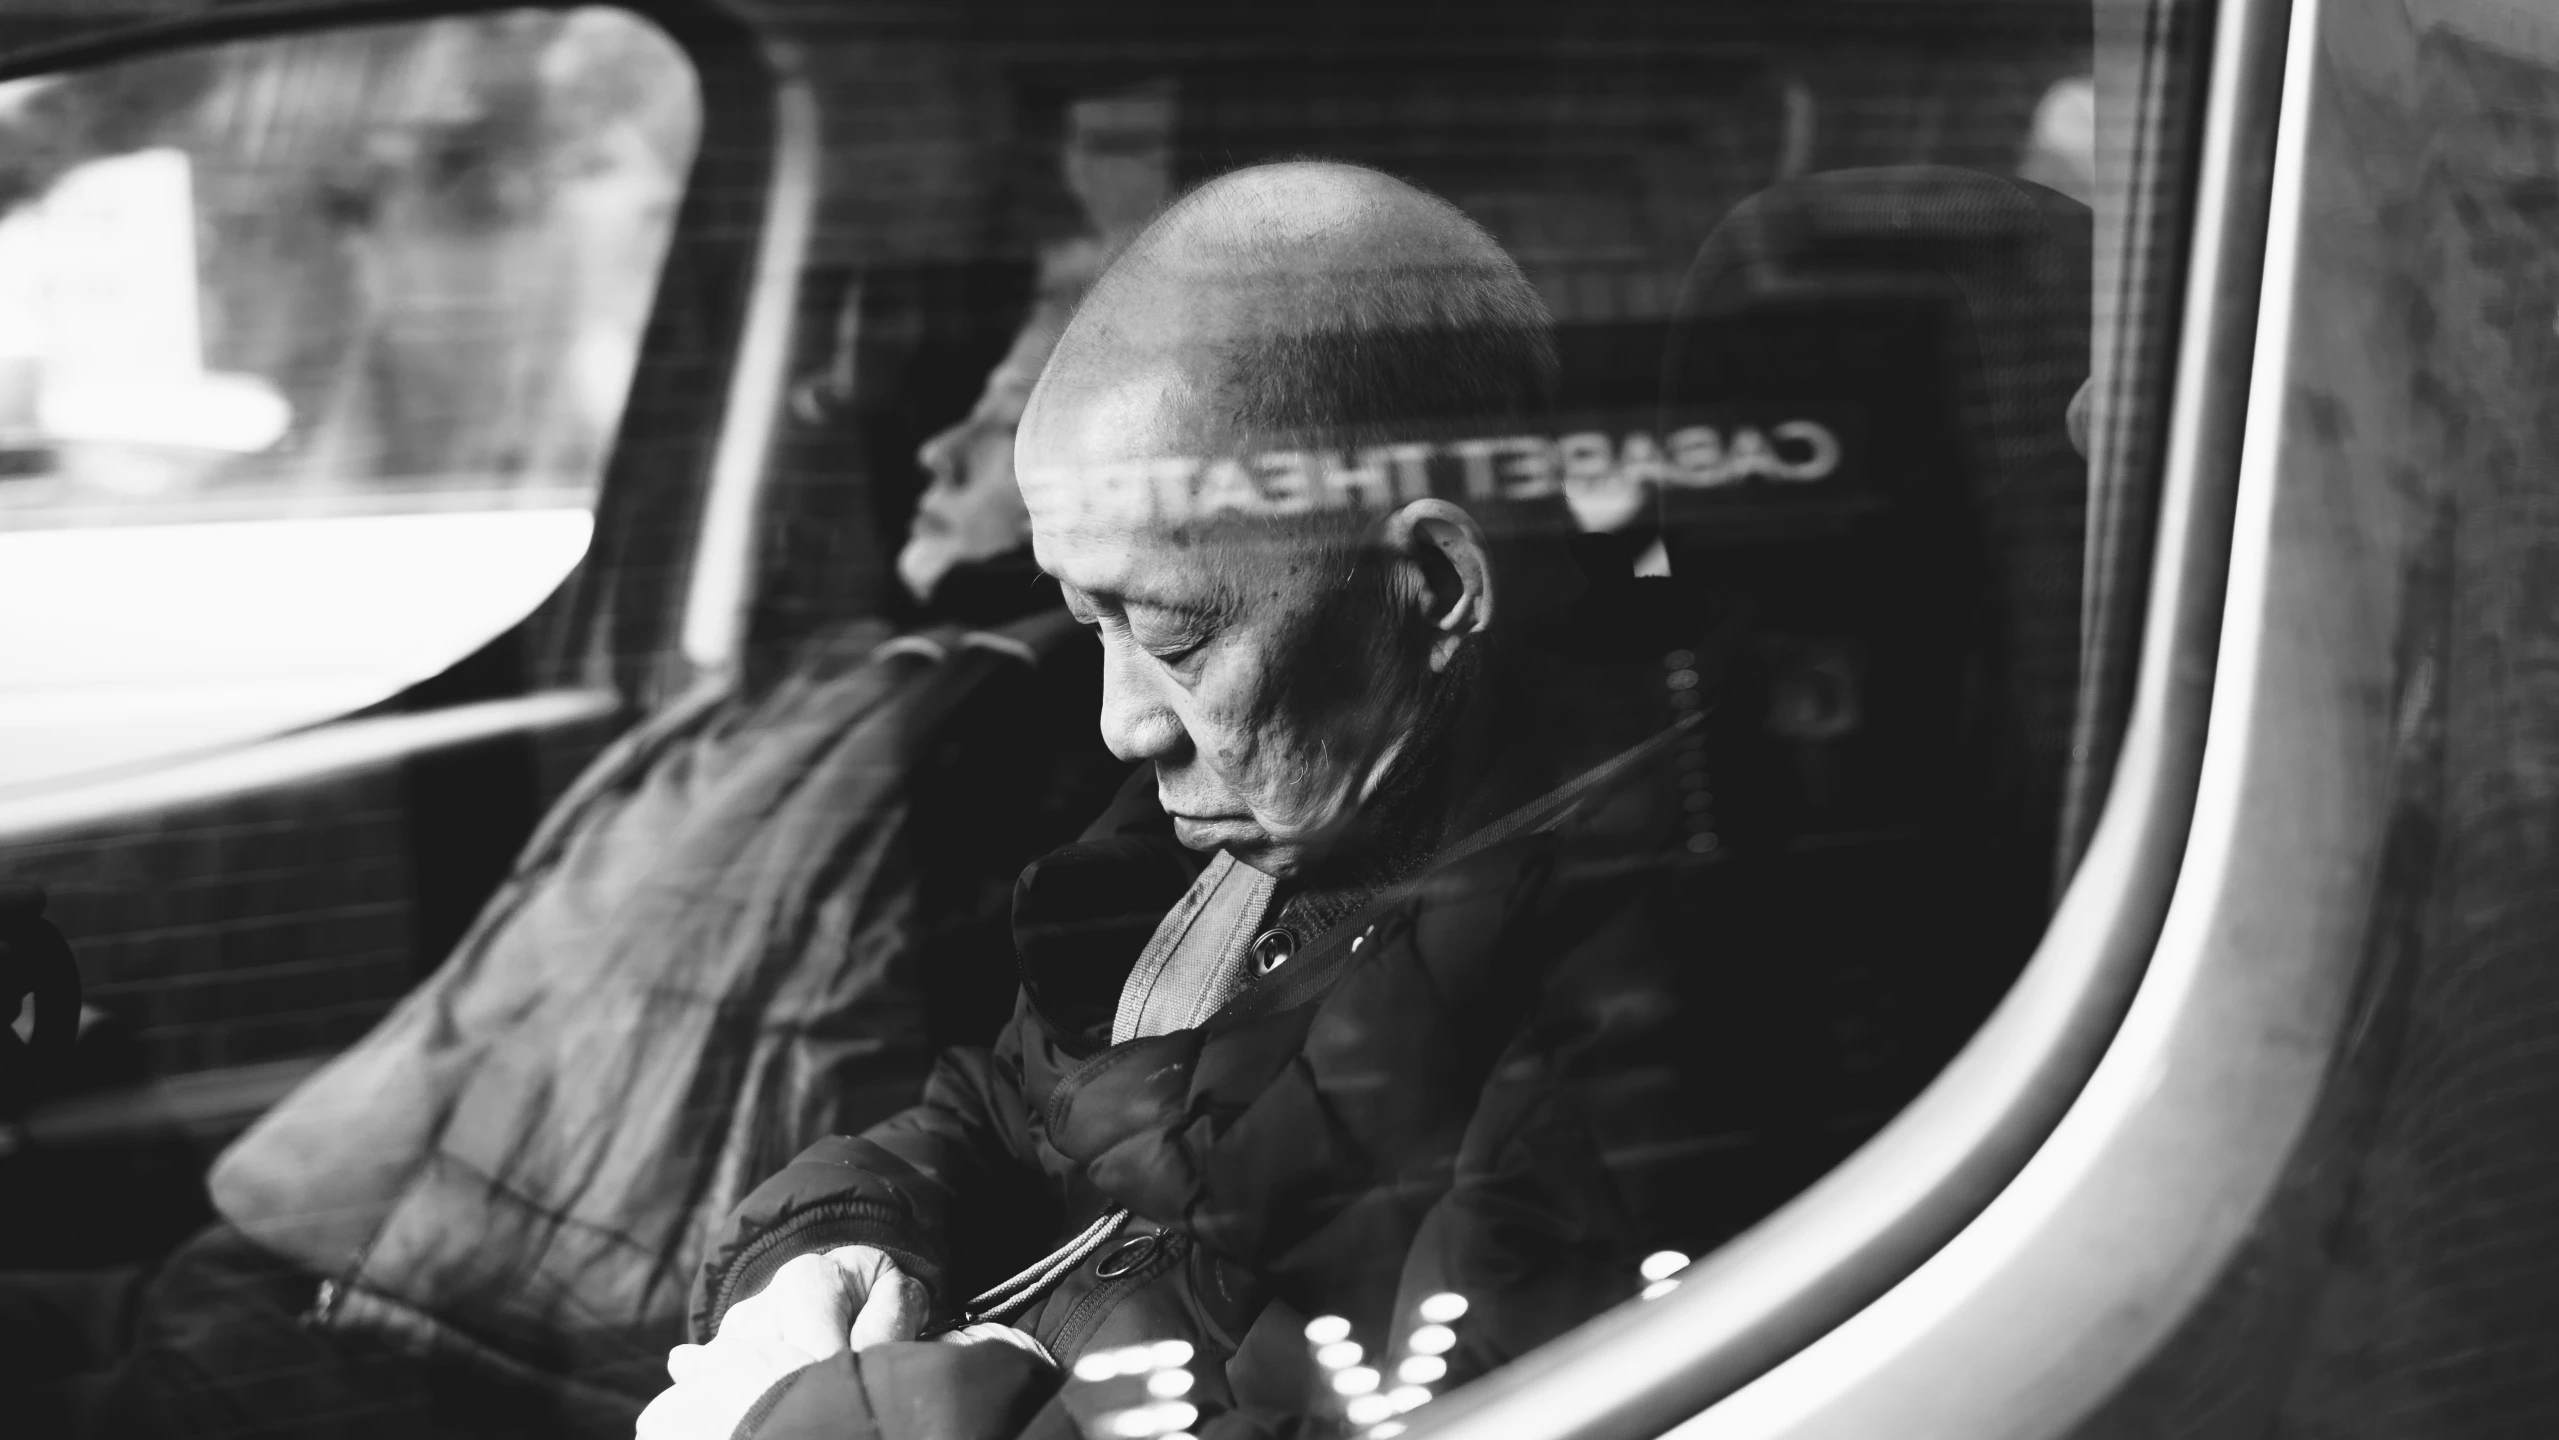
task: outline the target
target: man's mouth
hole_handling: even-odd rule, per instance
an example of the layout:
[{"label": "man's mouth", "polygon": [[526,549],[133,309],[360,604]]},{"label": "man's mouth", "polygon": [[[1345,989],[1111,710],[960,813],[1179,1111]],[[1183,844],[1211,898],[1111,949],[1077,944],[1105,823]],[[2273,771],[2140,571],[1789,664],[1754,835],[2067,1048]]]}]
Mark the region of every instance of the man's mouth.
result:
[{"label": "man's mouth", "polygon": [[1253,827],[1250,817],[1238,814],[1214,815],[1193,815],[1174,811],[1171,816],[1176,837],[1186,847],[1196,849],[1214,848],[1246,837]]}]

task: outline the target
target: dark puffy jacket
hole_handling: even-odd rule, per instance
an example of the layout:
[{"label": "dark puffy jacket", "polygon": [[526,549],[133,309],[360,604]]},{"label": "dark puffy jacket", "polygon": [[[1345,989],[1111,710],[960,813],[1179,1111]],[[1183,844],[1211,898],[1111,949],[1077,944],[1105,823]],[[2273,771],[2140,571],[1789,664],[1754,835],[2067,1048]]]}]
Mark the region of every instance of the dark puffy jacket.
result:
[{"label": "dark puffy jacket", "polygon": [[[1031,867],[1015,898],[1025,988],[1012,1023],[992,1046],[946,1052],[920,1105],[858,1136],[821,1141],[748,1197],[712,1244],[693,1312],[697,1338],[792,1256],[855,1242],[882,1247],[931,1289],[939,1316],[1121,1205],[1133,1218],[1015,1323],[1046,1344],[1065,1368],[1096,1350],[1174,1338],[1191,1342],[1202,1435],[1292,1434],[1340,1402],[1318,1383],[1302,1332],[1309,1316],[1342,1315],[1372,1358],[1402,1355],[1422,1297],[1448,1290],[1469,1301],[1441,1389],[1503,1363],[1638,1291],[1641,1256],[1695,1234],[1709,1064],[1717,1051],[1695,997],[1705,949],[1694,913],[1715,883],[1686,843],[1677,777],[1696,737],[1672,729],[1569,786],[1501,814],[1250,986],[1200,1029],[1108,1045],[1109,1008],[1145,934],[1192,873],[1154,816],[1121,821]],[[971,1415],[895,1424],[876,1417],[891,1347],[805,1369],[766,1396],[739,1433],[764,1437],[1003,1433],[1020,1426],[1020,1396]],[[1070,1381],[1021,1433],[1064,1436],[1093,1421],[1099,1388]],[[1113,905],[1145,915],[1101,945],[1065,943]]]}]

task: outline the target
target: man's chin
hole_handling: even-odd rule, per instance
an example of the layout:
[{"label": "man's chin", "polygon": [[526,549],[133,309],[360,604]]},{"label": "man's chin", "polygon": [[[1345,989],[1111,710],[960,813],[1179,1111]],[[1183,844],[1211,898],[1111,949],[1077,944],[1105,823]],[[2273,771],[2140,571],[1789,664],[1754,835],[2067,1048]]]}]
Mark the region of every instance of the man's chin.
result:
[{"label": "man's chin", "polygon": [[1173,818],[1174,835],[1185,847],[1204,852],[1227,850],[1235,852],[1238,858],[1250,863],[1255,852],[1267,846],[1270,840],[1260,826],[1248,817],[1220,817],[1198,818],[1176,814]]},{"label": "man's chin", "polygon": [[1205,853],[1228,851],[1239,861],[1275,879],[1288,879],[1302,872],[1321,857],[1326,848],[1315,837],[1291,834],[1275,835],[1251,817],[1196,818],[1177,814],[1173,818],[1174,835],[1185,847]]}]

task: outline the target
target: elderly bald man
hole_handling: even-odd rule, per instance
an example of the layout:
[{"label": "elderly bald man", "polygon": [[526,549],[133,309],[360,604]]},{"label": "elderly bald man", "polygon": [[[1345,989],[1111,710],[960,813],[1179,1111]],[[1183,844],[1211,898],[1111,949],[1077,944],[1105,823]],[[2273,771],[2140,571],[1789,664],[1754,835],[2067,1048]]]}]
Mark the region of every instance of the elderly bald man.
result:
[{"label": "elderly bald man", "polygon": [[[1114,263],[1063,336],[1028,407],[1016,450],[1039,560],[1106,647],[1103,738],[1146,779],[1077,844],[1030,867],[1015,892],[1023,996],[994,1045],[948,1053],[920,1106],[862,1136],[824,1141],[751,1196],[715,1243],[698,1295],[695,1346],[680,1347],[642,1436],[1074,1435],[1148,1403],[1145,1424],[1224,1436],[1287,1432],[1346,1403],[1309,1360],[1309,1338],[1353,1341],[1391,1370],[1349,1413],[1373,1419],[1502,1362],[1636,1291],[1640,1256],[1670,1240],[1689,1187],[1657,1161],[1686,1101],[1675,965],[1691,853],[1671,777],[1685,735],[1673,725],[1627,748],[1560,723],[1607,637],[1578,614],[1555,478],[1517,434],[1538,424],[1556,379],[1546,312],[1510,258],[1454,207],[1383,174],[1302,162],[1234,172],[1171,207]],[[1109,1358],[1144,1342],[1166,1379]]]}]

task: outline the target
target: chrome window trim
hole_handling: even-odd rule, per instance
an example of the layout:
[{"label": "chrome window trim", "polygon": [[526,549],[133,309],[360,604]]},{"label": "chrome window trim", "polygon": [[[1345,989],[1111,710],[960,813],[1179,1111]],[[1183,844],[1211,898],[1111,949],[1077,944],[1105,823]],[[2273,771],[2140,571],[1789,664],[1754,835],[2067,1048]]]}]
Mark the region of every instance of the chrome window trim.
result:
[{"label": "chrome window trim", "polygon": [[[2374,647],[2325,646],[2310,638],[2342,575],[2279,549],[2278,506],[2287,493],[2318,489],[2324,477],[2286,456],[2312,101],[2318,61],[2320,0],[2292,0],[2286,46],[2217,664],[2192,826],[2166,924],[2119,1033],[2061,1123],[2017,1178],[1959,1235],[1880,1301],[1676,1434],[1686,1440],[1907,1433],[2037,1438],[2068,1433],[2104,1404],[2188,1315],[2247,1236],[2315,1106],[2360,965],[2350,908],[2336,903],[2357,883],[2356,842],[2359,798],[2333,765],[2371,723],[2334,699],[2368,687]],[[2394,638],[2376,644],[2386,664]]]},{"label": "chrome window trim", "polygon": [[155,760],[131,770],[75,780],[0,800],[0,847],[29,843],[79,829],[387,765],[412,756],[516,735],[570,728],[612,717],[621,709],[621,698],[610,689],[572,688],[449,706],[424,712],[383,714],[335,721],[216,752],[172,760]]},{"label": "chrome window trim", "polygon": [[[2133,705],[2105,807],[2050,927],[2014,988],[1961,1054],[1927,1090],[1849,1160],[1745,1234],[1690,1268],[1670,1295],[1619,1309],[1411,1416],[1410,1440],[1586,1440],[1659,1435],[1686,1418],[1680,1436],[1777,1433],[1793,1422],[1854,1414],[1839,1434],[2010,1433],[2000,1424],[1921,1425],[1885,1404],[1861,1405],[1841,1335],[1934,1268],[1944,1246],[1994,1225],[1999,1202],[2048,1149],[2108,1055],[2132,1038],[2120,1029],[2150,976],[2186,872],[2214,697],[2244,442],[2262,421],[2250,382],[2261,361],[2259,299],[2268,284],[2270,176],[2289,90],[2286,0],[2227,0],[2214,13],[2163,465],[2161,507]],[[1904,1379],[1945,1389],[1964,1357],[1934,1356],[1938,1371]],[[2124,424],[2129,375],[2117,370],[2109,410]]]},{"label": "chrome window trim", "polygon": [[[1612,1314],[1412,1416],[1411,1436],[1650,1436],[1693,1414],[1682,1434],[1933,1431],[1937,1425],[1884,1408],[1896,1392],[1934,1379],[1937,1400],[1972,1386],[1969,1369],[1945,1370],[1941,1335],[1894,1330],[1932,1284],[1944,1296],[1999,1219],[2045,1170],[2080,1162],[2093,1106],[2139,1104],[2140,1095],[2096,1087],[2125,1080],[2127,1047],[2159,1038],[2134,1028],[2153,995],[2190,996],[2198,919],[2212,898],[2177,884],[2181,860],[2192,875],[2218,852],[2188,853],[2189,822],[2226,844],[2234,798],[2218,792],[2197,812],[2197,777],[2215,783],[2204,741],[2207,706],[2217,726],[2249,722],[2246,685],[2214,690],[2242,419],[2255,440],[2274,400],[2251,397],[2257,296],[2266,258],[2265,193],[2246,194],[2252,154],[2272,143],[2274,125],[2260,96],[2278,92],[2286,6],[2279,0],[2227,0],[2217,17],[2197,211],[2140,677],[2120,763],[2088,852],[2020,983],[1950,1069],[1858,1155],[1750,1232],[1691,1269],[1672,1296]],[[771,355],[771,376],[749,379],[755,360],[787,349],[789,303],[776,336],[765,320],[776,286],[797,286],[798,251],[776,276],[798,125],[808,126],[803,161],[815,172],[814,100],[787,75],[807,113],[777,94],[777,165],[749,314],[720,432],[701,547],[683,615],[683,651],[700,664],[733,658],[745,602],[750,521],[781,390],[782,353]],[[1953,1433],[2046,1433],[2058,1412],[1976,1411],[1983,1419]],[[2232,617],[2264,581],[2262,567],[2231,578]],[[264,750],[369,724],[440,717],[404,716],[341,725],[256,746]],[[2253,657],[2258,634],[2235,632],[2222,667]],[[714,533],[734,574],[710,579]],[[2316,1],[2298,0],[2295,43]],[[1924,1351],[1941,1367],[1931,1375],[1910,1368]]]},{"label": "chrome window trim", "polygon": [[768,473],[772,440],[782,413],[803,269],[815,223],[820,183],[820,127],[816,95],[788,48],[768,41],[765,48],[774,70],[774,155],[748,304],[713,456],[679,633],[680,652],[700,672],[722,672],[734,664],[744,643],[755,572],[755,524]]}]

